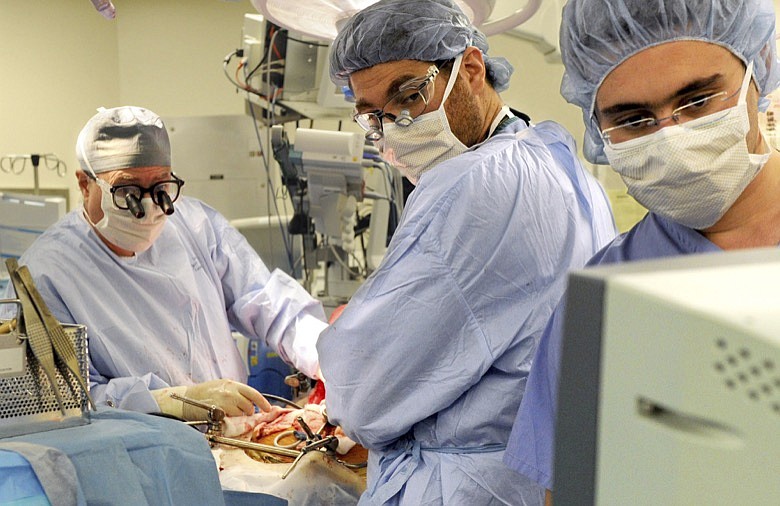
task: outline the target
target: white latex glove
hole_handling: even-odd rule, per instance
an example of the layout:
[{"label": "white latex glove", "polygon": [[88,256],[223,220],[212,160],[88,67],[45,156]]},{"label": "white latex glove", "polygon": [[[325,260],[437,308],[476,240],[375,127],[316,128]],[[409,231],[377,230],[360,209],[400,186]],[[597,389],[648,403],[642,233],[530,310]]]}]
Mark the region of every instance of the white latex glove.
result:
[{"label": "white latex glove", "polygon": [[209,405],[214,405],[224,410],[227,416],[252,415],[255,411],[253,407],[257,406],[263,411],[269,411],[271,407],[268,401],[255,389],[247,385],[228,379],[217,379],[190,386],[180,386],[154,390],[152,392],[162,412],[188,420],[203,420],[206,416],[204,409],[183,402],[170,397],[171,392]]}]

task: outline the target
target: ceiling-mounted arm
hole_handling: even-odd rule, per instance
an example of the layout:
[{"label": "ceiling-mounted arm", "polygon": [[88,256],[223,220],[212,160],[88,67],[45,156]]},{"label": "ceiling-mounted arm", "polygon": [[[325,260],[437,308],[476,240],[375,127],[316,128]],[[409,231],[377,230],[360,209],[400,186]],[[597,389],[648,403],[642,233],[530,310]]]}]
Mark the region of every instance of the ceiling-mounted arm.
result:
[{"label": "ceiling-mounted arm", "polygon": [[528,0],[525,6],[512,14],[501,19],[495,20],[489,20],[478,27],[487,36],[498,34],[515,27],[525,22],[535,14],[541,5],[541,0]]},{"label": "ceiling-mounted arm", "polygon": [[[294,3],[287,0],[250,0],[251,4],[270,21],[280,26],[319,40],[332,41],[337,33],[337,25],[364,8],[374,4],[378,0],[298,0]],[[542,0],[528,0],[524,7],[505,17],[495,20],[486,19],[493,13],[496,0],[455,0],[467,16],[487,35],[493,35],[513,28],[525,22],[535,14],[540,6]]]}]

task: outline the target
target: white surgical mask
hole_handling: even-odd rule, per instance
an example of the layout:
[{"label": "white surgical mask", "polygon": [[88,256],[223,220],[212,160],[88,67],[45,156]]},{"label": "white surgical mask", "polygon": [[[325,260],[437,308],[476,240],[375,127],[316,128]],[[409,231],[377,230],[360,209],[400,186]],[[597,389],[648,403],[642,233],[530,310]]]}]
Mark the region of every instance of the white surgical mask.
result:
[{"label": "white surgical mask", "polygon": [[383,156],[416,186],[421,174],[446,160],[456,157],[469,149],[452,133],[444,106],[455,84],[463,55],[459,55],[454,62],[440,106],[437,110],[418,116],[410,126],[400,126],[390,123],[383,125],[384,137],[384,145]]},{"label": "white surgical mask", "polygon": [[770,153],[760,155],[750,154],[747,149],[746,137],[750,128],[746,100],[746,96],[752,74],[752,61],[748,66],[735,107],[681,124],[666,127],[649,135],[612,145],[605,144],[604,151],[613,169],[620,174],[628,189],[628,193],[649,210],[678,223],[697,230],[706,229],[720,220],[768,160]]},{"label": "white surgical mask", "polygon": [[161,208],[153,202],[151,198],[141,198],[141,204],[145,213],[143,218],[137,219],[127,210],[120,209],[115,206],[110,190],[110,185],[101,179],[95,179],[101,191],[101,208],[103,212],[103,217],[97,224],[93,223],[86,212],[84,213],[87,220],[105,239],[119,248],[137,253],[147,250],[161,233],[167,219]]}]

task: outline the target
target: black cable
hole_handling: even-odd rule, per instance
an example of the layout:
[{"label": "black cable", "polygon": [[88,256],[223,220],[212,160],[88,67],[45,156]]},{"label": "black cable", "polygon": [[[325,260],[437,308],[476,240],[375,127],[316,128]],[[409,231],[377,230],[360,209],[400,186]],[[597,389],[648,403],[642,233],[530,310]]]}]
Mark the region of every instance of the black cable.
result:
[{"label": "black cable", "polygon": [[[273,193],[276,193],[273,187],[273,181],[271,177],[271,169],[266,159],[266,149],[272,150],[272,146],[264,147],[261,139],[258,122],[254,109],[250,101],[249,108],[253,123],[257,141],[262,154],[261,159],[265,169],[267,182]],[[289,238],[280,218],[279,223],[280,229],[291,270],[291,275],[294,275],[294,260],[293,256],[291,238]],[[276,216],[281,216],[276,198],[272,200]],[[267,124],[266,128],[270,128]],[[269,211],[270,214],[270,206]]]},{"label": "black cable", "polygon": [[302,40],[293,38],[288,35],[287,36],[287,40],[291,40],[299,43],[308,45],[316,47],[329,47],[329,44],[324,44],[307,41]]},{"label": "black cable", "polygon": [[246,82],[249,82],[249,80],[254,74],[266,61],[268,56],[268,52],[267,51],[263,51],[263,56],[260,61],[245,77]]},{"label": "black cable", "polygon": [[303,409],[303,407],[292,401],[276,395],[264,393],[260,392],[266,399],[273,400],[279,402],[285,403],[298,409]]}]

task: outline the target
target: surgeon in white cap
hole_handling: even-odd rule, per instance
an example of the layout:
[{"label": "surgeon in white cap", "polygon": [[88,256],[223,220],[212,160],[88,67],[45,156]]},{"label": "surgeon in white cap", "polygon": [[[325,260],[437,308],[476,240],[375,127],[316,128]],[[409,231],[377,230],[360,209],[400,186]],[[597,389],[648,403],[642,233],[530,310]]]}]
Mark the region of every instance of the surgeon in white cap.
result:
[{"label": "surgeon in white cap", "polygon": [[29,267],[39,290],[58,321],[88,326],[91,394],[97,403],[146,412],[163,412],[188,419],[201,419],[205,413],[170,397],[171,392],[223,408],[228,415],[252,414],[256,407],[267,410],[270,406],[260,393],[245,384],[248,372],[232,339],[232,328],[252,339],[261,340],[279,353],[282,358],[310,376],[317,376],[318,363],[315,346],[319,333],[327,326],[321,305],[293,279],[278,269],[271,273],[245,239],[219,213],[202,202],[182,195],[183,180],[172,172],[169,138],[161,118],[147,109],[129,106],[101,110],[87,122],[78,137],[76,151],[82,169],[76,173],[85,204],[48,229],[19,260]]}]

